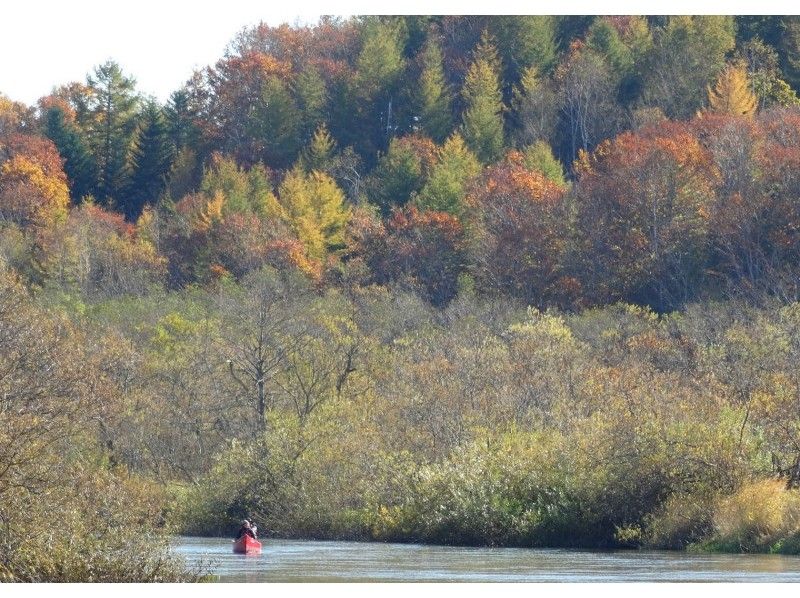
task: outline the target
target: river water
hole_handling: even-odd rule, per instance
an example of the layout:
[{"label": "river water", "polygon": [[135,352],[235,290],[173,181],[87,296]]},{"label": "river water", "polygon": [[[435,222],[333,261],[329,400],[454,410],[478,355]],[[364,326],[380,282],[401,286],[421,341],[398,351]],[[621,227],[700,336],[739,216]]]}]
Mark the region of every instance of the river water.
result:
[{"label": "river water", "polygon": [[476,548],[352,542],[332,542],[264,539],[261,555],[234,555],[230,540],[217,538],[196,538],[180,537],[175,540],[175,550],[190,563],[206,562],[222,582],[800,582],[800,557],[771,555],[746,555],[694,554],[660,551],[599,551],[556,549]]}]

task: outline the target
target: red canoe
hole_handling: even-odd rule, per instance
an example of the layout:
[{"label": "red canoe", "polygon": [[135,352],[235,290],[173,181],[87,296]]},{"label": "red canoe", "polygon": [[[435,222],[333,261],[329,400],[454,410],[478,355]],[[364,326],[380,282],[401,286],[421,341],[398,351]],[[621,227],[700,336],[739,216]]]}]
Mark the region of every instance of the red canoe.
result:
[{"label": "red canoe", "polygon": [[261,551],[261,543],[247,535],[233,542],[233,552],[239,554],[259,554]]}]

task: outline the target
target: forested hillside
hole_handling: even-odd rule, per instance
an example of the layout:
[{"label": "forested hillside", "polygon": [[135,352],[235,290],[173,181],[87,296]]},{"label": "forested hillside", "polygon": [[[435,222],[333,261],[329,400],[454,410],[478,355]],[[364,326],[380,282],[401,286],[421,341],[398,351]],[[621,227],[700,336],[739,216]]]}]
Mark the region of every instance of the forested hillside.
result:
[{"label": "forested hillside", "polygon": [[[702,547],[728,550],[798,552],[800,545],[800,332],[800,17],[454,17],[325,18],[312,27],[247,27],[215,65],[196,72],[162,104],[137,92],[134,76],[110,61],[29,106],[0,98],[0,578],[68,580],[188,579],[159,542],[165,532],[226,533],[246,514],[277,535],[528,545]],[[56,516],[63,529],[31,543],[30,534]],[[144,560],[118,529],[158,548]]]}]

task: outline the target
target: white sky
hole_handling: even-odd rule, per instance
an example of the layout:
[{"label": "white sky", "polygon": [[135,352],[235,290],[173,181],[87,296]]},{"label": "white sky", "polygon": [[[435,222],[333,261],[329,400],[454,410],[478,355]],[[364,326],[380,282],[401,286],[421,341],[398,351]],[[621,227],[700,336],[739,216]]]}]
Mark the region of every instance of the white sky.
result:
[{"label": "white sky", "polygon": [[195,67],[203,67],[215,63],[237,32],[262,20],[272,25],[288,22],[315,23],[321,14],[479,14],[488,12],[494,14],[596,14],[699,14],[746,14],[754,11],[766,14],[796,13],[800,6],[788,0],[762,0],[758,4],[741,0],[655,0],[600,0],[560,0],[554,3],[532,0],[397,0],[381,3],[376,0],[337,0],[322,2],[315,0],[70,0],[7,0],[0,7],[0,92],[16,100],[31,104],[56,86],[72,81],[83,81],[92,68],[110,58],[116,60],[127,74],[136,78],[138,89],[163,101],[188,78]]},{"label": "white sky", "polygon": [[113,57],[126,73],[136,78],[138,90],[164,100],[190,76],[194,67],[205,67],[220,58],[226,46],[243,27],[257,24],[261,20],[273,25],[285,22],[317,22],[320,13],[304,11],[315,8],[310,2],[221,0],[206,4],[199,2],[176,2],[168,0],[126,0],[120,3],[109,0],[65,0],[50,2],[35,0],[13,0],[0,8],[0,92],[18,101],[32,103],[58,85],[72,81],[83,81],[93,67]]}]

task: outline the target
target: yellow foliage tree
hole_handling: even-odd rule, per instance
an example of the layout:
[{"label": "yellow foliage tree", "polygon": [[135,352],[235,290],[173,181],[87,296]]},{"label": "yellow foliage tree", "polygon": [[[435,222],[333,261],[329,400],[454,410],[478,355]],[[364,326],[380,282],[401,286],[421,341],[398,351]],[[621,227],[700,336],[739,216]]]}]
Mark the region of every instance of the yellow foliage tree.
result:
[{"label": "yellow foliage tree", "polygon": [[757,98],[751,90],[745,69],[740,66],[728,66],[720,75],[713,88],[708,87],[708,98],[710,110],[717,113],[739,116],[751,116],[755,114],[757,106]]},{"label": "yellow foliage tree", "polygon": [[40,165],[24,156],[18,154],[0,166],[0,214],[4,214],[6,218],[25,226],[29,224],[47,226],[55,222],[63,221],[66,217],[69,201],[69,189],[63,177],[48,175]]},{"label": "yellow foliage tree", "polygon": [[285,214],[285,218],[305,247],[309,258],[322,260],[329,251],[344,247],[344,230],[349,217],[349,210],[345,204],[345,195],[331,177],[326,174],[315,171],[307,174],[299,168],[295,168],[287,174],[279,189],[279,199]]},{"label": "yellow foliage tree", "polygon": [[217,191],[209,201],[205,205],[198,215],[197,220],[197,227],[201,230],[207,230],[211,228],[215,222],[220,222],[223,218],[223,212],[226,202],[226,197],[223,192]]}]

